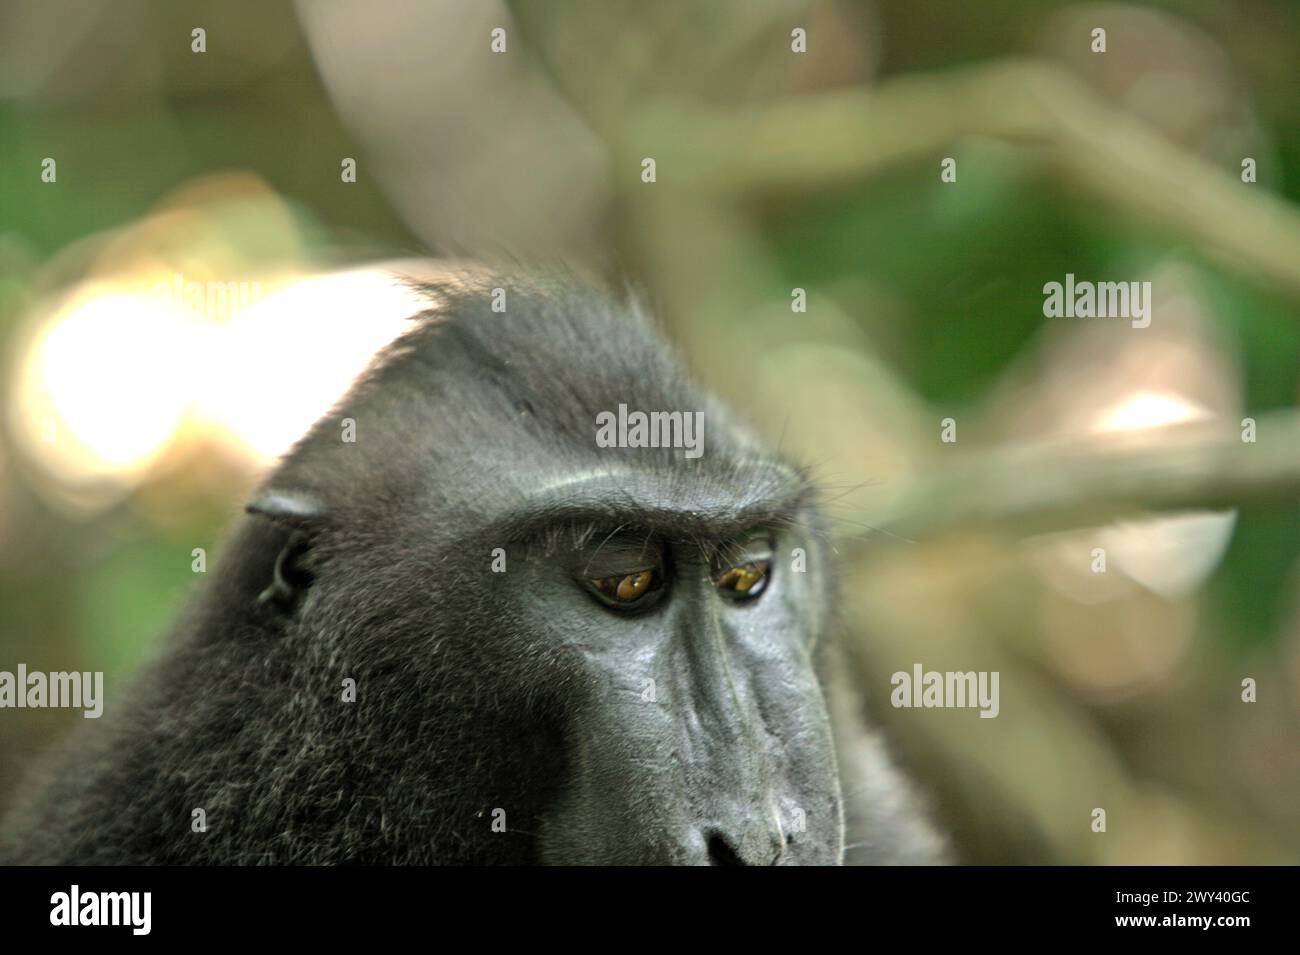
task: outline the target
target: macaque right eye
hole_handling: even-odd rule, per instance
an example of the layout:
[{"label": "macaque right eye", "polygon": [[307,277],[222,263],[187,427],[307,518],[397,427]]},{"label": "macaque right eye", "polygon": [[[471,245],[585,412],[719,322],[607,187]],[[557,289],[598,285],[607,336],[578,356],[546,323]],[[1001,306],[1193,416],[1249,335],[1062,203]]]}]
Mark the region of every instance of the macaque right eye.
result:
[{"label": "macaque right eye", "polygon": [[610,606],[622,609],[632,609],[648,605],[662,588],[662,576],[656,568],[648,568],[631,573],[588,580],[589,585],[602,600]]}]

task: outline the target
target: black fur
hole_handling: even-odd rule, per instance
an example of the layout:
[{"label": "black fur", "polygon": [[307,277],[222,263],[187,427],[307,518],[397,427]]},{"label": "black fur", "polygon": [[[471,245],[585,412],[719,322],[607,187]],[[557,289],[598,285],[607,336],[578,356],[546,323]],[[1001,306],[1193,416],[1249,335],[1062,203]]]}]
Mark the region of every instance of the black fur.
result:
[{"label": "black fur", "polygon": [[[53,863],[306,863],[837,862],[844,848],[840,786],[858,796],[847,838],[863,861],[935,861],[939,847],[876,739],[859,733],[851,699],[836,692],[829,709],[839,723],[832,751],[826,704],[834,604],[812,493],[802,474],[768,457],[725,411],[691,385],[638,310],[573,282],[506,278],[428,288],[438,305],[386,351],[352,392],[287,455],[229,544],[209,582],[127,698],[110,699],[107,717],[81,734],[6,822],[0,841],[3,861]],[[630,620],[595,604],[564,569],[616,531],[664,541],[676,574],[664,607]],[[753,610],[716,609],[702,572],[708,553],[756,525],[775,529],[782,563],[794,545],[808,549],[808,574],[778,577]],[[677,449],[597,449],[594,416],[621,403],[640,410],[705,410],[705,454],[687,461]],[[491,312],[488,289],[506,287],[508,311]],[[646,673],[660,682],[660,702],[641,700]],[[491,553],[506,549],[508,572],[491,573]],[[340,440],[343,418],[355,420],[356,443]],[[357,702],[342,702],[343,679],[356,680]],[[195,808],[206,810],[207,832],[190,829]],[[789,824],[795,808],[807,817],[806,833]],[[506,832],[493,831],[494,810],[505,810]]]}]

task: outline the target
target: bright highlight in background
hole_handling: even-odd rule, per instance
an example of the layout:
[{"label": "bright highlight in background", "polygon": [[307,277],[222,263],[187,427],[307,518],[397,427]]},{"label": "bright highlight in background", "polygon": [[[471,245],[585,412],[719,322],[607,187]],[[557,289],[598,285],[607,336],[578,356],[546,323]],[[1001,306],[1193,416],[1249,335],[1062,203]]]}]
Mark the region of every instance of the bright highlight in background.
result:
[{"label": "bright highlight in background", "polygon": [[385,272],[353,271],[304,279],[266,297],[234,316],[224,329],[201,396],[203,412],[232,431],[246,451],[264,463],[275,460],[343,395],[377,352],[406,329],[409,318],[429,303]]},{"label": "bright highlight in background", "polygon": [[167,278],[133,281],[131,287],[87,286],[40,326],[16,376],[10,405],[14,430],[29,456],[64,485],[76,488],[125,488],[137,482],[180,438],[217,430],[235,452],[257,467],[269,464],[332,407],[380,349],[403,331],[410,318],[429,303],[387,271],[365,269],[296,279],[226,315],[208,317],[182,300],[154,291]]},{"label": "bright highlight in background", "polygon": [[[1208,578],[1220,561],[1228,545],[1235,523],[1235,510],[1224,512],[1197,511],[1136,521],[1119,522],[1099,531],[1098,539],[1116,565],[1128,576],[1151,591],[1168,599],[1176,599],[1190,594]],[[1154,428],[1213,419],[1210,412],[1179,395],[1165,392],[1141,391],[1104,410],[1099,417],[1095,430],[1107,433]]]},{"label": "bright highlight in background", "polygon": [[159,300],[146,295],[114,293],[92,288],[72,301],[67,309],[41,331],[17,378],[18,393],[12,405],[18,416],[15,429],[32,455],[56,475],[74,484],[102,479],[128,479],[147,467],[164,447],[184,417],[187,400],[188,358],[193,354],[194,323],[184,314],[174,314]]}]

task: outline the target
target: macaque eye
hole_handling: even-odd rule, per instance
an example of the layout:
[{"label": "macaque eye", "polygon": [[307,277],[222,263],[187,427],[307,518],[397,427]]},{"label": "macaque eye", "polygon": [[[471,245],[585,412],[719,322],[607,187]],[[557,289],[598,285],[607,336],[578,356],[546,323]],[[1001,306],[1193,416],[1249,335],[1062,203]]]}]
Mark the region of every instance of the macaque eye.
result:
[{"label": "macaque eye", "polygon": [[649,568],[630,573],[589,580],[589,584],[602,600],[612,606],[620,608],[630,608],[648,604],[650,600],[662,587],[662,577],[657,569]]},{"label": "macaque eye", "polygon": [[768,560],[756,560],[727,568],[715,577],[715,585],[723,595],[733,599],[741,600],[756,598],[766,586],[770,564]]},{"label": "macaque eye", "polygon": [[712,577],[715,586],[724,597],[740,601],[753,599],[759,596],[766,587],[770,573],[773,543],[769,536],[759,535],[737,545],[722,547],[714,557]]}]

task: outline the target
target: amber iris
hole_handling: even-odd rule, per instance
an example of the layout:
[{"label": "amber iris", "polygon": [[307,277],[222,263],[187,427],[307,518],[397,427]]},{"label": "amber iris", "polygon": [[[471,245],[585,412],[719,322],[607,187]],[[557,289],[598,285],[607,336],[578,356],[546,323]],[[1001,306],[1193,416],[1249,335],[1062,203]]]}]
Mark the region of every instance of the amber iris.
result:
[{"label": "amber iris", "polygon": [[627,605],[636,603],[657,586],[658,578],[657,572],[651,568],[629,574],[590,580],[591,585],[607,599],[614,603]]},{"label": "amber iris", "polygon": [[715,583],[718,588],[730,596],[740,598],[757,596],[765,585],[769,569],[769,562],[765,560],[755,560],[727,568],[717,575]]}]

